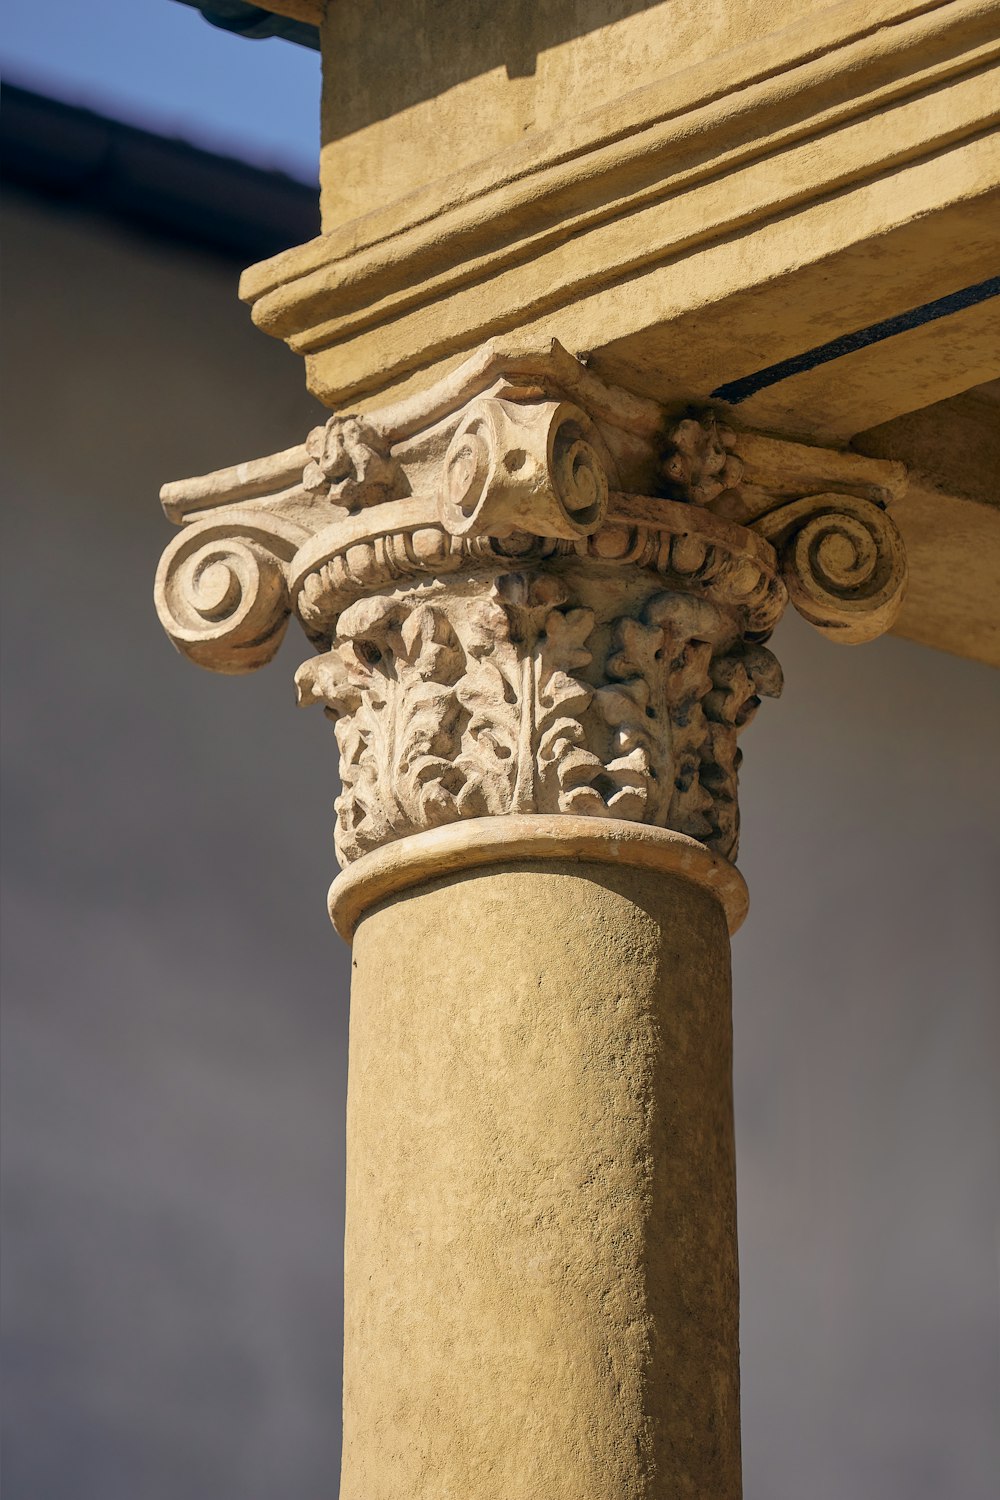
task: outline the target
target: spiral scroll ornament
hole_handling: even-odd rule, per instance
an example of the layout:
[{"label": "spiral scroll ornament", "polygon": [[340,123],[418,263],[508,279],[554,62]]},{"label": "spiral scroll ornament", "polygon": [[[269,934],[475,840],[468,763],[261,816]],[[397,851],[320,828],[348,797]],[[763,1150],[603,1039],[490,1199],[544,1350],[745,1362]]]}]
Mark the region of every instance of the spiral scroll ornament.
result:
[{"label": "spiral scroll ornament", "polygon": [[589,421],[571,408],[560,408],[550,430],[550,451],[549,462],[552,486],[560,507],[575,530],[582,535],[590,535],[603,521],[607,507],[609,488],[605,467],[593,444],[586,437]]},{"label": "spiral scroll ornament", "polygon": [[771,541],[779,553],[783,576],[793,605],[803,617],[831,639],[851,644],[873,640],[891,628],[902,604],[907,578],[905,549],[897,527],[886,511],[871,501],[858,497],[834,493],[812,496],[781,507],[758,522],[754,529]]},{"label": "spiral scroll ornament", "polygon": [[298,525],[261,514],[260,519],[245,513],[239,520],[205,521],[185,528],[163,555],[155,578],[154,597],[160,621],[177,650],[202,667],[228,674],[246,673],[268,662],[279,648],[290,612],[286,567],[306,533]]},{"label": "spiral scroll ornament", "polygon": [[524,404],[488,397],[476,401],[456,432],[444,459],[440,499],[441,521],[450,535],[504,537],[516,532],[576,541],[593,533],[605,520],[609,491],[607,459],[599,450],[602,443],[588,417],[572,404],[552,401]]}]

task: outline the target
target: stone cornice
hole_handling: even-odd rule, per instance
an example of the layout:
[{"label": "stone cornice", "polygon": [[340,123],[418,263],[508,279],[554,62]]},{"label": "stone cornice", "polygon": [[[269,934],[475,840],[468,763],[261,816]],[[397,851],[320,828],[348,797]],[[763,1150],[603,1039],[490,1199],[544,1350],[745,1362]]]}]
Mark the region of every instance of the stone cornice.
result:
[{"label": "stone cornice", "polygon": [[163,488],[164,506],[182,530],[162,559],[155,589],[160,617],[176,647],[198,664],[229,673],[250,670],[272,657],[293,612],[320,653],[297,674],[301,702],[321,702],[335,722],[343,764],[336,847],[346,864],[439,824],[513,815],[612,818],[676,831],[731,860],[738,838],[736,738],[761,701],[780,692],[781,670],[765,644],[789,597],[808,620],[835,640],[862,641],[888,629],[903,593],[906,560],[886,507],[904,486],[901,465],[733,431],[707,409],[673,412],[604,382],[557,344],[536,351],[488,346],[462,368],[416,397],[365,416],[335,415],[296,449]]},{"label": "stone cornice", "polygon": [[[488,166],[439,183],[246,272],[241,287],[259,325],[310,357],[313,389],[330,402],[352,399],[432,358],[440,359],[472,342],[606,287],[638,268],[713,242],[943,147],[975,136],[997,117],[996,101],[977,76],[998,51],[996,0],[950,0],[938,5],[842,5],[648,89],[491,159]],[[368,373],[350,357],[350,344],[369,330],[413,318],[434,303],[434,333],[410,325],[404,348]],[[933,91],[948,82],[947,107],[937,108]],[[322,351],[338,348],[337,376]],[[496,280],[498,297],[474,290]]]}]

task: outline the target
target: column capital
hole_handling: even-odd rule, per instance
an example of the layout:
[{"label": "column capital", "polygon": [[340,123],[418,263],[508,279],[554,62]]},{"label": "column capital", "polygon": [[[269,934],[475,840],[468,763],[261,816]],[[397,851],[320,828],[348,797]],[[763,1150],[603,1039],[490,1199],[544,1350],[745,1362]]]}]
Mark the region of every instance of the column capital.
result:
[{"label": "column capital", "polygon": [[176,646],[198,664],[228,673],[250,670],[272,657],[293,613],[317,651],[296,673],[300,703],[320,703],[334,721],[342,759],[335,845],[343,865],[429,830],[473,819],[597,819],[666,830],[702,844],[712,857],[732,862],[738,845],[737,738],[764,696],[778,696],[782,673],[766,642],[789,599],[812,624],[838,641],[866,641],[889,627],[901,600],[906,562],[888,507],[906,481],[900,465],[786,442],[724,425],[710,407],[673,411],[602,381],[557,344],[526,351],[490,344],[447,378],[416,397],[362,416],[338,413],[287,452],[163,488],[164,509],[182,530],[162,558],[155,592],[161,620]]}]

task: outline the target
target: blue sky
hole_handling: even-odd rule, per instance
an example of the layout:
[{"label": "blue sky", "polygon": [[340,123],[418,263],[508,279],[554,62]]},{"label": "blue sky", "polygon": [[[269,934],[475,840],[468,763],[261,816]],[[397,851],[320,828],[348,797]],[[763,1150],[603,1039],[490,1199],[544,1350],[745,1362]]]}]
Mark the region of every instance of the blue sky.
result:
[{"label": "blue sky", "polygon": [[5,0],[0,28],[0,68],[5,79],[139,125],[314,182],[318,163],[320,64],[317,52],[275,39],[253,41],[230,35],[208,25],[196,10],[174,0],[20,0]]}]

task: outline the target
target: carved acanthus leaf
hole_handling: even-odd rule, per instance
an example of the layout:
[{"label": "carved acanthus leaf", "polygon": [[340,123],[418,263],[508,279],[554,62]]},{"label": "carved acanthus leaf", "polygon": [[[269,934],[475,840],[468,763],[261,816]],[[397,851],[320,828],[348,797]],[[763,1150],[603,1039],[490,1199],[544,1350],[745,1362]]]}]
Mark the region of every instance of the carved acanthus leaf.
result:
[{"label": "carved acanthus leaf", "polygon": [[338,856],[347,861],[415,828],[436,826],[459,816],[457,801],[449,784],[458,747],[459,706],[454,691],[464,659],[445,613],[429,605],[408,606],[379,598],[356,606],[336,647],[300,668],[296,678],[300,703],[323,702],[334,721],[341,757],[342,796],[338,799]]},{"label": "carved acanthus leaf", "polygon": [[899,465],[731,429],[708,410],[671,418],[655,403],[613,388],[559,347],[507,353],[493,345],[433,387],[366,416],[335,415],[296,449],[164,488],[164,505],[184,529],[164,556],[156,588],[161,619],[178,647],[199,663],[229,672],[248,670],[273,656],[292,611],[320,652],[298,675],[301,702],[322,702],[333,719],[343,763],[336,847],[346,862],[395,839],[464,818],[525,813],[591,815],[675,829],[732,858],[738,840],[737,737],[764,696],[780,692],[780,669],[764,645],[789,597],[808,620],[836,640],[867,640],[892,624],[906,578],[902,544],[885,508],[903,489]]},{"label": "carved acanthus leaf", "polygon": [[710,819],[712,827],[706,842],[730,860],[735,860],[738,850],[739,830],[738,776],[742,753],[737,744],[737,734],[752,720],[763,696],[775,698],[780,696],[783,684],[781,668],[773,653],[760,644],[739,642],[727,653],[713,659],[710,667],[712,688],[703,701],[707,730],[700,773],[701,784],[711,797]]},{"label": "carved acanthus leaf", "polygon": [[469,714],[459,765],[467,782],[460,801],[464,815],[567,811],[575,785],[598,767],[597,759],[586,751],[580,717],[591,701],[592,689],[573,674],[592,660],[584,643],[592,631],[594,616],[587,608],[564,609],[566,590],[552,576],[513,574],[498,578],[487,598],[474,605],[469,614],[468,673],[459,688],[459,698]]},{"label": "carved acanthus leaf", "polygon": [[343,794],[338,802],[338,852],[347,861],[397,837],[461,818],[519,813],[571,813],[620,818],[676,829],[730,854],[735,850],[736,737],[759,701],[755,693],[780,691],[780,674],[769,651],[739,640],[730,613],[705,601],[662,590],[647,598],[638,615],[626,614],[609,621],[601,633],[608,643],[600,670],[595,671],[596,615],[591,607],[573,603],[565,579],[537,572],[498,575],[486,590],[459,589],[426,602],[418,595],[368,601],[344,613],[339,644],[299,670],[300,701],[322,701],[335,721],[342,759]]},{"label": "carved acanthus leaf", "polygon": [[671,593],[661,593],[648,600],[641,619],[626,617],[617,621],[612,632],[612,650],[605,665],[609,683],[596,691],[595,701],[611,732],[612,756],[599,783],[611,787],[604,799],[607,814],[671,827],[702,839],[713,831],[707,814],[713,798],[700,782],[701,752],[707,733],[701,704],[712,685],[708,670],[714,652],[734,635],[731,619],[705,601]]}]

